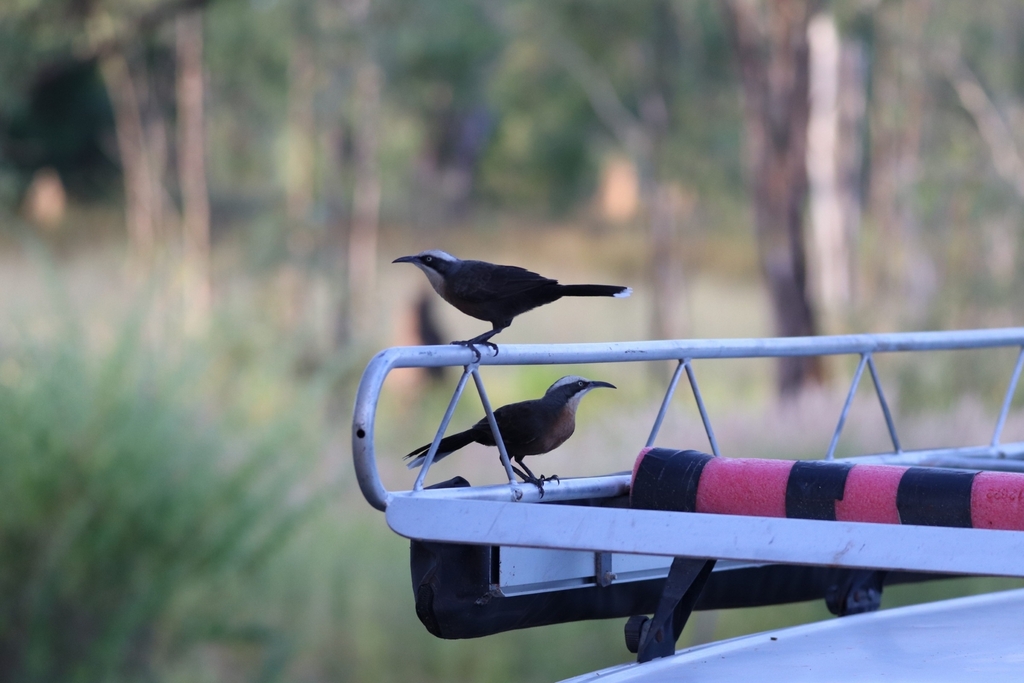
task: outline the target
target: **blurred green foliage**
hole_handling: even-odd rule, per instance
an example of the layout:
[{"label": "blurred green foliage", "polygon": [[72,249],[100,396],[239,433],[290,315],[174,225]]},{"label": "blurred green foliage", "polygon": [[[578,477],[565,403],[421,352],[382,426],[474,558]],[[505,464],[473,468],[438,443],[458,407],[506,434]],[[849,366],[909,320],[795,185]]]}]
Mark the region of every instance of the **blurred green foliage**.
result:
[{"label": "blurred green foliage", "polygon": [[262,423],[242,415],[233,415],[230,397],[215,407],[204,395],[206,368],[194,363],[169,361],[165,354],[147,350],[137,326],[130,326],[112,350],[97,357],[86,349],[81,328],[69,323],[54,340],[5,347],[0,365],[0,558],[0,678],[9,681],[49,681],[149,679],[154,658],[163,650],[232,623],[229,613],[169,630],[165,621],[172,607],[190,590],[214,598],[208,589],[226,579],[244,586],[310,514],[319,495],[298,487],[309,463],[310,443],[286,415]]}]

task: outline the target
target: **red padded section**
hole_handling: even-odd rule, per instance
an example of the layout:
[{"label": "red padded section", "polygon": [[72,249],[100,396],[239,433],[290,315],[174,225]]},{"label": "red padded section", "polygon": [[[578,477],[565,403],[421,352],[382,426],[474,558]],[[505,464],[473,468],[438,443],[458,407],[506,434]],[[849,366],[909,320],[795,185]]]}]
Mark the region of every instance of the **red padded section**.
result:
[{"label": "red padded section", "polygon": [[[800,506],[833,501],[836,521],[896,524],[904,523],[1024,531],[1024,474],[987,471],[978,472],[937,468],[835,463],[814,468],[803,467],[792,482],[793,466],[800,461],[717,457],[695,451],[644,448],[634,464],[631,497],[636,493],[644,498],[642,508],[689,510],[705,513],[771,517],[805,517]],[[847,469],[842,484],[842,499],[833,499],[836,469]],[[653,449],[657,466],[641,468],[641,463]],[[950,505],[959,516],[950,518]],[[810,476],[820,469],[819,481]],[[658,496],[671,498],[663,502]]]},{"label": "red padded section", "polygon": [[696,512],[707,513],[776,517],[786,517],[786,493],[788,478],[794,461],[759,459],[747,459],[720,457],[709,461],[704,467],[699,483],[696,499]]},{"label": "red padded section", "polygon": [[982,528],[1008,530],[1024,530],[1024,477],[1019,474],[1000,472],[980,472],[974,477],[971,493],[971,517],[974,528]]},{"label": "red padded section", "polygon": [[843,499],[835,502],[836,521],[849,521],[900,524],[900,519],[896,503],[899,483],[907,467],[883,465],[856,465],[850,471],[847,477]]}]

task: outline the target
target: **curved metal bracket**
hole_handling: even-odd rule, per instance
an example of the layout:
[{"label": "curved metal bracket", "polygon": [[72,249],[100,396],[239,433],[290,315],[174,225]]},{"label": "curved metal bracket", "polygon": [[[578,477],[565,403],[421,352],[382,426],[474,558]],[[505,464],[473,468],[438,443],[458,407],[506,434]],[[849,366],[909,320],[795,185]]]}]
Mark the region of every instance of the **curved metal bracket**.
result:
[{"label": "curved metal bracket", "polygon": [[[655,341],[548,345],[502,345],[500,354],[483,356],[477,365],[538,365],[647,362],[673,360],[679,363],[648,440],[653,443],[683,369],[687,374],[714,454],[720,451],[692,369],[693,359],[764,358],[860,354],[861,361],[828,453],[832,454],[864,366],[870,370],[895,451],[870,457],[878,461],[940,464],[956,467],[974,467],[981,457],[1013,469],[1024,468],[1022,461],[1009,459],[1024,456],[1024,444],[1001,444],[999,439],[1024,363],[1024,327],[985,330],[781,338]],[[873,360],[874,353],[992,348],[1017,346],[1020,350],[991,444],[969,448],[902,451]],[[376,407],[385,378],[394,368],[461,366],[468,368],[460,381],[463,387],[471,373],[490,420],[494,420],[477,368],[475,352],[464,346],[395,347],[378,353],[368,364],[357,391],[352,426],[352,448],[357,480],[364,496],[373,507],[383,511],[396,495],[430,495],[430,491],[392,492],[386,489],[379,476],[374,445]],[[545,501],[622,495],[624,475],[578,479],[565,478],[545,488]],[[529,489],[506,485],[498,487],[474,487],[453,495],[498,500],[535,500]],[[434,441],[438,443],[447,425],[444,421]],[[491,424],[497,441],[501,441],[495,424]],[[507,454],[502,454],[503,464],[508,465]]]}]

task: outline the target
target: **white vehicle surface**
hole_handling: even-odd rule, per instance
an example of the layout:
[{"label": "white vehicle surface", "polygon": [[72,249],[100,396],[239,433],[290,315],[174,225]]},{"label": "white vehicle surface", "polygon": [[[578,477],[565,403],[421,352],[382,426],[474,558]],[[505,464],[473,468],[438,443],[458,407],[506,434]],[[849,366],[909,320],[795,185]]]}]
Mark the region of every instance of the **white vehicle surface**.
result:
[{"label": "white vehicle surface", "polygon": [[565,683],[664,683],[682,681],[689,683],[733,683],[742,681],[775,680],[790,683],[876,683],[882,681],[949,683],[980,681],[1006,683],[1024,679],[1024,589],[854,615],[688,648],[668,657],[641,664],[631,663],[568,679]]}]

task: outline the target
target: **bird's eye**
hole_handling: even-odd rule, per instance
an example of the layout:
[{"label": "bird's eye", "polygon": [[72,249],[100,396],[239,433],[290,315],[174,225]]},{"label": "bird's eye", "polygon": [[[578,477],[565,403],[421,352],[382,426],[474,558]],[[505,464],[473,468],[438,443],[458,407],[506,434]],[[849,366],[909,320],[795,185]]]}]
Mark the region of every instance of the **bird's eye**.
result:
[{"label": "bird's eye", "polygon": [[578,381],[578,387],[583,387],[585,386],[585,382],[582,380]]},{"label": "bird's eye", "polygon": [[430,255],[426,256],[423,259],[424,262],[427,263],[431,262],[433,260],[432,256],[428,256]]}]

